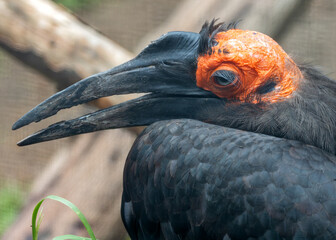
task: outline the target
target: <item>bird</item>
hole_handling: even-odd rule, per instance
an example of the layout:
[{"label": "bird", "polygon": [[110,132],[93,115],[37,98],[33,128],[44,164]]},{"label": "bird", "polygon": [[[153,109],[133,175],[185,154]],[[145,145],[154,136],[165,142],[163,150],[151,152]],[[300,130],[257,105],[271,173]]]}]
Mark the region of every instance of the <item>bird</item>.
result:
[{"label": "bird", "polygon": [[236,23],[226,24],[213,20],[205,22],[199,33],[178,31],[167,33],[151,43],[133,59],[107,71],[90,76],[55,94],[31,110],[13,125],[14,130],[53,115],[61,110],[105,96],[134,93],[145,93],[138,98],[70,120],[58,122],[20,141],[17,145],[22,146],[100,130],[136,126],[147,126],[135,141],[125,161],[121,207],[122,220],[131,239],[167,239],[171,240],[194,239],[222,240],[265,239],[336,239],[336,83],[311,65],[299,65],[270,37],[260,32],[238,29]]}]

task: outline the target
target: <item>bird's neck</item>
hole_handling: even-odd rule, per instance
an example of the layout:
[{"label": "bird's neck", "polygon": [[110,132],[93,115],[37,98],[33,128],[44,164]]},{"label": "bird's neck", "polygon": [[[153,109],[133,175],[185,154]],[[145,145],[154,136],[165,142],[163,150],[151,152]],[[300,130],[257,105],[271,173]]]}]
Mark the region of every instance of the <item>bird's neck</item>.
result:
[{"label": "bird's neck", "polygon": [[336,155],[336,82],[323,75],[322,73],[311,67],[301,67],[304,77],[300,84],[298,91],[288,102],[287,106],[282,106],[285,119],[282,119],[284,128],[284,137],[301,141],[307,144],[313,145]]}]

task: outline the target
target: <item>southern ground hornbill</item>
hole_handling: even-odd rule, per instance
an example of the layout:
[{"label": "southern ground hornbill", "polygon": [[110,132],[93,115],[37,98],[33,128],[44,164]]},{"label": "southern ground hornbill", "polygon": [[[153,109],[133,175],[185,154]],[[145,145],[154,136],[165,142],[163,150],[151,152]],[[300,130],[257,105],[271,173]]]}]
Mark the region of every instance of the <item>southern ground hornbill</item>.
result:
[{"label": "southern ground hornbill", "polygon": [[336,238],[336,84],[313,68],[296,64],[273,39],[261,33],[236,29],[234,25],[217,24],[213,21],[204,25],[200,33],[182,32],[170,32],[150,44],[133,60],[104,72],[89,77],[54,95],[33,109],[14,124],[13,129],[47,118],[61,110],[105,96],[138,92],[147,94],[136,99],[71,120],[56,123],[19,142],[19,146],[105,129],[144,125],[149,125],[136,140],[127,158],[124,171],[124,187],[121,212],[125,226],[132,239],[326,239],[331,240]]}]

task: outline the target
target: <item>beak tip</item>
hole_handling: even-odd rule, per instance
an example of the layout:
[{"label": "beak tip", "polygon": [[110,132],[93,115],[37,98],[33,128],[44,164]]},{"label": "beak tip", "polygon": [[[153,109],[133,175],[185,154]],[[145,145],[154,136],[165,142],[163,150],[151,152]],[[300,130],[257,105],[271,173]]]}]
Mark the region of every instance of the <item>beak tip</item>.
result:
[{"label": "beak tip", "polygon": [[18,122],[20,121],[18,121],[14,123],[12,127],[12,130],[16,130],[20,128],[21,127],[22,127],[20,123]]},{"label": "beak tip", "polygon": [[20,140],[22,141],[17,142],[17,146],[21,146],[19,147],[24,146],[28,144],[25,144],[25,140]]},{"label": "beak tip", "polygon": [[33,112],[33,114],[31,113],[32,111],[27,113],[14,123],[12,127],[12,130],[16,130],[30,124],[30,123],[39,121],[41,119],[37,119],[36,116],[38,113]]},{"label": "beak tip", "polygon": [[17,146],[25,146],[30,145],[36,143],[34,140],[33,136],[32,138],[33,134],[32,136],[29,136],[18,142],[17,141]]},{"label": "beak tip", "polygon": [[37,143],[46,141],[47,140],[43,140],[40,135],[42,135],[39,133],[44,131],[42,130],[40,131],[35,133],[23,139],[17,143],[17,146],[24,146],[31,145]]},{"label": "beak tip", "polygon": [[13,124],[12,129],[12,130],[16,130],[20,128],[29,124],[30,123],[29,119],[28,119],[24,116],[22,117]]}]

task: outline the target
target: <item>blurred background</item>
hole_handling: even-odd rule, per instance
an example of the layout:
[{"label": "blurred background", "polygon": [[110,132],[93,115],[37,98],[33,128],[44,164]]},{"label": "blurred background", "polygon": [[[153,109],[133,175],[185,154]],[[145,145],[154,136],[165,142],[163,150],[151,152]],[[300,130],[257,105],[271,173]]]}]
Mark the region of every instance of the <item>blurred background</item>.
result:
[{"label": "blurred background", "polygon": [[[52,118],[16,131],[11,131],[11,127],[14,122],[33,107],[57,91],[81,78],[117,65],[133,57],[152,40],[171,30],[199,31],[204,21],[219,17],[221,21],[241,20],[239,28],[261,31],[271,36],[299,63],[315,65],[331,78],[336,79],[336,0],[330,0],[265,0],[261,1],[233,0],[154,0],[40,0],[20,1],[0,0],[0,13],[5,20],[0,23],[0,199],[0,235],[5,239],[29,239],[32,208],[41,198],[49,194],[61,195],[78,205],[87,217],[99,239],[125,239],[126,235],[120,221],[119,210],[123,163],[138,129],[122,130],[111,130],[106,133],[96,133],[24,147],[17,147],[15,143],[30,134],[57,121],[72,118],[121,100],[116,98],[84,106],[76,107],[74,111],[65,111]],[[51,212],[45,211],[45,219],[41,229],[41,239],[49,239],[53,236],[70,233],[85,235],[80,223],[67,209],[50,204]],[[60,31],[64,28],[72,31]]]}]

